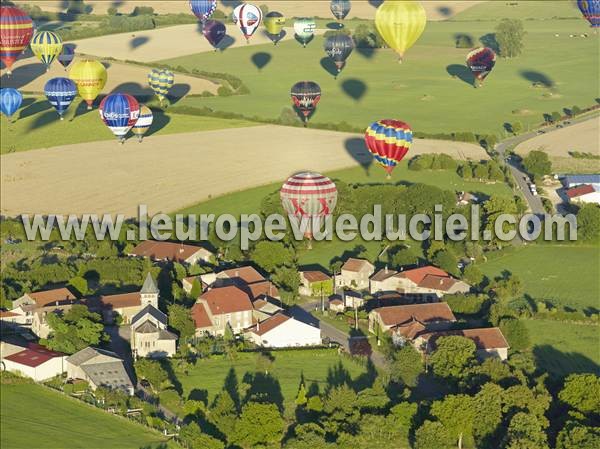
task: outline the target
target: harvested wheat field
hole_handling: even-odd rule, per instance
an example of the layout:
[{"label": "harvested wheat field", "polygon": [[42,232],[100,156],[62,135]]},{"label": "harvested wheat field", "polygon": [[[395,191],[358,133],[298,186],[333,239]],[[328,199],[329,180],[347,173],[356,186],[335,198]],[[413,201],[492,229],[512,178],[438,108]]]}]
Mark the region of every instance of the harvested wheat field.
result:
[{"label": "harvested wheat field", "polygon": [[[27,92],[43,92],[45,83],[53,77],[68,77],[68,71],[64,70],[62,66],[56,62],[50,66],[50,70],[46,73],[46,67],[35,58],[29,57],[15,62],[11,77],[4,72],[1,79],[2,87],[12,87]],[[105,61],[104,64],[107,68],[108,77],[106,85],[102,92],[106,93],[117,91],[142,96],[150,96],[154,94],[147,84],[147,76],[151,68],[111,61]],[[170,91],[170,95],[177,98],[181,98],[189,94],[200,94],[205,91],[216,94],[219,85],[208,80],[187,75],[177,74],[174,86]],[[107,57],[110,52],[110,46],[106,46],[104,52]]]},{"label": "harvested wheat field", "polygon": [[[200,201],[227,193],[279,181],[293,173],[302,170],[328,171],[356,166],[371,160],[364,146],[362,135],[269,125],[246,128],[160,136],[146,139],[142,145],[131,139],[124,145],[111,141],[81,144],[3,155],[1,159],[1,214],[12,216],[22,213],[63,214],[76,213],[121,213],[134,217],[138,204],[147,204],[151,213],[175,211]],[[477,145],[454,142],[427,140],[416,140],[410,154],[443,152],[458,158],[487,159],[486,153]]]}]

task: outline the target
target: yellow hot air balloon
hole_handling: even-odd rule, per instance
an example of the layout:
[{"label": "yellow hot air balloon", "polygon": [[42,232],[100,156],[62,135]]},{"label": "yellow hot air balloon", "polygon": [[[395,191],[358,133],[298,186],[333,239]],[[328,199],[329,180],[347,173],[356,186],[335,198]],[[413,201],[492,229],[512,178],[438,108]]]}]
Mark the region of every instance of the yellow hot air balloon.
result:
[{"label": "yellow hot air balloon", "polygon": [[421,4],[417,1],[394,1],[386,0],[377,10],[375,18],[375,24],[379,33],[389,47],[396,51],[399,56],[399,62],[401,62],[407,49],[413,46],[425,29],[427,19],[425,11]]},{"label": "yellow hot air balloon", "polygon": [[34,35],[31,41],[30,46],[33,53],[40,61],[46,65],[47,71],[50,65],[61,52],[63,47],[62,39],[56,33],[48,31],[40,31]]},{"label": "yellow hot air balloon", "polygon": [[103,64],[94,60],[83,60],[75,62],[69,73],[70,79],[74,81],[77,86],[79,95],[85,100],[88,105],[88,110],[92,109],[93,103],[105,85],[107,80],[107,72]]}]

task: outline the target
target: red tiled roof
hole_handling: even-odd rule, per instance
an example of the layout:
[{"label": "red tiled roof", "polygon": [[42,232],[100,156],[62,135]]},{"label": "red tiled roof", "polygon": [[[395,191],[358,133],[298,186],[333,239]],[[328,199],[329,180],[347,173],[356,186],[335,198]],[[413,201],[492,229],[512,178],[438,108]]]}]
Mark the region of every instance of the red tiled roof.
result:
[{"label": "red tiled roof", "polygon": [[419,284],[419,287],[443,291],[447,291],[455,285],[458,281],[452,278],[444,276],[431,275],[427,274]]},{"label": "red tiled roof", "polygon": [[584,184],[579,186],[571,188],[566,191],[566,195],[570,198],[575,198],[586,194],[593,193],[595,190],[593,186],[588,184]]},{"label": "red tiled roof", "polygon": [[205,328],[210,327],[213,325],[209,317],[204,304],[202,303],[195,303],[191,310],[192,319],[194,320],[196,328]]},{"label": "red tiled roof", "polygon": [[425,325],[419,321],[414,320],[406,324],[402,324],[395,327],[395,331],[399,333],[404,337],[413,340],[424,331],[426,330]]},{"label": "red tiled roof", "polygon": [[42,307],[48,304],[58,302],[69,302],[74,300],[77,298],[66,288],[59,288],[55,289],[30,293],[26,294],[36,302],[37,307]]},{"label": "red tiled roof", "polygon": [[5,357],[5,359],[24,365],[31,367],[36,367],[53,358],[65,356],[64,354],[46,349],[45,347],[39,345],[31,344],[29,347],[17,353]]},{"label": "red tiled roof", "polygon": [[436,267],[432,266],[426,266],[419,268],[408,270],[399,274],[399,276],[404,277],[409,279],[416,284],[420,284],[427,275],[431,275],[443,277],[449,277],[448,273]]},{"label": "red tiled roof", "polygon": [[265,281],[260,282],[256,282],[248,285],[248,289],[249,289],[253,299],[255,299],[262,295],[273,297],[278,297],[279,293],[277,287],[269,281]]},{"label": "red tiled roof", "polygon": [[206,301],[212,315],[218,315],[243,311],[253,310],[249,295],[236,286],[227,286],[222,287],[214,288],[204,293],[200,298]]},{"label": "red tiled roof", "polygon": [[101,306],[104,307],[120,308],[140,306],[141,304],[141,296],[140,292],[134,292],[130,293],[101,296],[100,300]]},{"label": "red tiled roof", "polygon": [[471,339],[475,344],[477,349],[488,349],[509,348],[509,345],[504,336],[499,328],[493,327],[495,328],[487,328],[469,329],[434,332],[428,333],[421,336],[426,340],[431,341],[435,346],[435,342],[438,338],[448,336],[460,336]]},{"label": "red tiled roof", "polygon": [[16,313],[10,311],[0,310],[0,318],[8,318],[18,316],[20,315]]},{"label": "red tiled roof", "polygon": [[391,277],[397,274],[398,274],[398,272],[394,270],[386,269],[382,269],[377,272],[371,277],[371,280],[376,281],[382,281]]},{"label": "red tiled roof", "polygon": [[239,279],[243,281],[248,284],[258,282],[265,281],[265,279],[257,270],[250,266],[244,266],[246,267],[241,267],[225,270],[217,274],[218,277],[224,275],[228,278],[233,279]]},{"label": "red tiled roof", "polygon": [[329,303],[335,305],[343,305],[343,301],[341,299],[337,298],[333,298],[329,300]]},{"label": "red tiled roof", "polygon": [[344,264],[342,267],[342,270],[354,272],[358,272],[366,265],[371,263],[363,259],[349,258]]},{"label": "red tiled roof", "polygon": [[148,240],[142,242],[133,249],[130,254],[139,257],[148,257],[152,259],[159,260],[184,261],[188,259],[199,251],[209,252],[207,250],[201,247],[173,242],[155,241]]},{"label": "red tiled roof", "polygon": [[309,283],[327,281],[331,279],[331,277],[325,273],[321,271],[315,270],[311,271],[303,271],[301,272],[303,276]]},{"label": "red tiled roof", "polygon": [[250,331],[255,334],[261,336],[272,330],[290,319],[290,317],[282,313],[278,313],[253,327]]},{"label": "red tiled roof", "polygon": [[444,302],[439,303],[432,303],[392,306],[374,309],[374,311],[380,315],[383,322],[386,326],[393,326],[408,322],[415,319],[423,323],[439,321],[457,321],[448,305]]}]

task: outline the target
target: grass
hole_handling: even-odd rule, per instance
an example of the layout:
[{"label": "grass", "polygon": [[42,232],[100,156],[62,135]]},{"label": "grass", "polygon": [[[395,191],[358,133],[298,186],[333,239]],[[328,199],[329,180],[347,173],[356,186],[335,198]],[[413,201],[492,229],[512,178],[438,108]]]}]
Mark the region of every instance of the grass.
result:
[{"label": "grass", "polygon": [[[27,97],[22,108],[12,118],[19,118],[12,124],[3,114],[0,123],[1,132],[0,145],[0,154],[64,145],[114,139],[114,136],[98,116],[97,103],[93,111],[86,111],[84,104],[72,104],[63,121],[60,121],[58,115],[46,100]],[[236,128],[256,125],[256,123],[242,120],[231,120],[209,117],[200,117],[165,113],[155,110],[153,127],[149,131],[145,138],[150,138],[154,135],[161,135],[230,128]],[[130,132],[131,137],[135,139]]]},{"label": "grass", "polygon": [[[213,109],[269,118],[277,118],[284,107],[290,106],[289,89],[295,82],[305,79],[316,81],[322,88],[323,95],[312,122],[339,122],[343,120],[355,126],[365,127],[374,120],[389,116],[406,120],[416,131],[431,132],[471,131],[502,134],[504,122],[521,121],[525,127],[542,123],[544,114],[577,104],[581,107],[591,106],[600,95],[597,85],[599,60],[598,37],[591,34],[589,38],[568,38],[569,34],[589,33],[589,27],[583,19],[523,21],[527,32],[523,54],[514,59],[499,59],[494,70],[481,89],[474,89],[464,63],[467,50],[454,48],[455,34],[470,34],[477,46],[479,39],[494,32],[497,22],[495,1],[478,6],[478,16],[469,21],[430,22],[417,45],[408,51],[405,62],[400,66],[390,50],[365,51],[355,50],[337,81],[320,63],[324,55],[322,37],[317,37],[305,49],[295,41],[282,42],[277,47],[266,45],[227,49],[221,53],[208,53],[171,59],[162,62],[189,69],[210,67],[217,72],[235,72],[250,89],[251,94],[242,96],[184,99],[182,105],[209,107]],[[252,63],[252,56],[264,52],[271,56],[270,62],[260,70]],[[548,1],[546,7],[536,2],[535,10],[555,11]],[[571,7],[563,5],[562,9],[569,12]],[[536,82],[548,87],[533,87]],[[529,110],[528,115],[521,115],[522,110]],[[575,10],[569,16],[579,17]],[[481,17],[494,18],[485,22]]]},{"label": "grass", "polygon": [[598,349],[600,342],[600,327],[596,325],[588,325],[545,320],[524,320],[529,332],[537,365],[542,369],[556,376],[565,376],[571,373],[590,372],[600,375],[600,353]]},{"label": "grass", "polygon": [[525,293],[537,300],[550,300],[558,304],[566,305],[580,309],[591,308],[600,309],[600,285],[598,281],[598,275],[600,271],[600,249],[596,246],[568,245],[556,245],[531,245],[516,247],[511,247],[491,255],[486,263],[479,266],[485,275],[491,278],[498,276],[505,270],[509,271],[521,279],[525,288]]},{"label": "grass", "polygon": [[137,449],[141,447],[155,447],[165,440],[159,434],[141,426],[110,415],[73,400],[34,384],[23,385],[1,385],[1,415],[2,429],[0,442],[2,447],[14,449],[25,448],[47,449],[66,448],[89,448],[100,449],[104,448]]}]

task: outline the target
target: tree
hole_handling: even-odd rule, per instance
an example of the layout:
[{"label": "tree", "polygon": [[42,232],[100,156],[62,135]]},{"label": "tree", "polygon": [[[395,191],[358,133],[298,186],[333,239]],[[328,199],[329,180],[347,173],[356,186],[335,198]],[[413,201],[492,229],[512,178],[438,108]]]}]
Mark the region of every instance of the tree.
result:
[{"label": "tree", "polygon": [[513,134],[517,134],[523,130],[523,126],[521,122],[517,121],[511,124],[511,127]]},{"label": "tree", "polygon": [[402,267],[416,265],[418,264],[419,258],[417,254],[410,248],[402,248],[397,251],[391,255],[390,261],[394,267]]},{"label": "tree", "polygon": [[452,445],[453,441],[449,433],[440,422],[425,421],[422,426],[417,429],[415,433],[415,449],[446,449]]},{"label": "tree", "polygon": [[562,117],[560,113],[561,112],[555,111],[551,114],[552,121],[555,122],[559,121]]},{"label": "tree", "polygon": [[530,340],[527,328],[525,326],[520,320],[511,318],[500,319],[499,327],[503,334],[506,338],[512,350],[517,351],[522,351],[530,347]]},{"label": "tree", "polygon": [[438,376],[443,378],[460,379],[465,375],[467,370],[471,367],[475,359],[475,345],[472,340],[458,336],[450,336],[437,339],[436,344],[437,348],[430,357],[430,362],[434,372]]},{"label": "tree", "polygon": [[355,431],[360,419],[359,410],[357,404],[357,394],[345,384],[334,388],[330,391],[325,401],[323,410],[327,415],[324,419],[325,429],[332,434],[337,435],[342,432],[351,433]]},{"label": "tree", "polygon": [[422,356],[412,345],[408,344],[391,354],[390,367],[390,373],[391,379],[395,382],[400,382],[409,387],[413,388],[417,385],[419,376],[423,373],[424,369]]},{"label": "tree", "polygon": [[563,388],[559,393],[559,399],[578,411],[585,414],[600,412],[600,377],[593,374],[572,374],[567,377]]},{"label": "tree", "polygon": [[295,404],[299,406],[304,406],[308,403],[307,396],[307,392],[305,387],[304,382],[301,382],[295,401]]},{"label": "tree", "polygon": [[522,21],[515,19],[510,19],[506,18],[501,20],[495,30],[495,38],[498,44],[500,56],[507,58],[515,57],[521,54],[524,46],[523,40],[526,34]]},{"label": "tree", "polygon": [[456,48],[467,48],[469,49],[474,47],[473,39],[470,35],[464,34],[460,34],[456,36],[455,43]]},{"label": "tree", "polygon": [[474,165],[473,172],[473,177],[477,179],[482,180],[487,179],[488,175],[488,169],[486,165],[482,163],[481,163]]},{"label": "tree", "polygon": [[579,239],[586,241],[598,241],[600,238],[600,207],[594,204],[584,204],[579,210],[577,214],[577,235]]},{"label": "tree", "polygon": [[507,273],[507,275],[497,279],[491,284],[490,289],[498,300],[505,303],[509,301],[520,297],[523,295],[524,289],[521,279],[517,276],[511,273]]},{"label": "tree", "polygon": [[546,175],[550,174],[552,171],[552,164],[546,152],[538,150],[534,150],[529,153],[523,160],[523,165],[527,172],[536,178]]},{"label": "tree", "polygon": [[294,255],[292,250],[284,245],[283,243],[274,241],[259,241],[251,252],[251,259],[263,269],[268,272],[273,272],[276,267],[287,265],[288,266],[293,265]]},{"label": "tree", "polygon": [[571,109],[571,114],[575,116],[580,114],[582,112],[580,107],[579,107],[576,105],[574,105]]},{"label": "tree", "polygon": [[168,306],[168,319],[169,325],[178,332],[181,339],[184,340],[191,338],[195,335],[195,324],[191,316],[189,309],[179,304],[172,304]]},{"label": "tree", "polygon": [[477,287],[482,283],[484,279],[484,275],[481,271],[475,264],[471,263],[464,268],[463,273],[463,278],[466,282],[472,286]]},{"label": "tree", "polygon": [[202,284],[199,278],[195,278],[192,284],[192,287],[190,291],[190,297],[195,300],[202,295],[203,291],[202,286]]},{"label": "tree", "polygon": [[474,401],[472,397],[462,394],[458,395],[448,395],[441,401],[434,402],[431,409],[431,414],[439,420],[452,438],[457,442],[457,447],[461,449],[464,435],[471,436],[475,417]]},{"label": "tree", "polygon": [[478,314],[487,300],[485,296],[481,295],[465,294],[457,293],[459,294],[446,295],[444,298],[448,305],[454,313],[470,315]]},{"label": "tree", "polygon": [[107,14],[111,16],[113,16],[117,15],[118,11],[116,7],[112,6],[107,9]]},{"label": "tree", "polygon": [[161,391],[168,386],[169,375],[165,369],[159,361],[147,359],[138,359],[134,365],[137,378],[145,379],[149,382],[153,391],[157,392]]},{"label": "tree", "polygon": [[600,429],[597,427],[589,427],[573,422],[568,422],[558,435],[556,443],[556,449],[597,449],[600,445]]},{"label": "tree", "polygon": [[258,447],[264,447],[273,445],[280,442],[283,437],[285,423],[276,405],[268,403],[249,402],[244,407],[238,421],[236,423],[232,438],[232,443],[237,444],[244,449]]},{"label": "tree", "polygon": [[319,395],[315,395],[308,398],[307,407],[306,405],[307,410],[317,413],[318,413],[322,412],[324,407],[323,402],[320,396]]},{"label": "tree", "polygon": [[[298,291],[300,284],[300,280],[298,272],[295,268],[283,267],[276,267],[272,279],[273,281],[281,291],[280,293],[283,299],[285,299],[289,302],[295,301],[298,296]],[[323,294],[327,294],[325,290]]]},{"label": "tree", "polygon": [[225,445],[222,441],[216,439],[202,432],[199,426],[194,422],[190,423],[182,426],[179,432],[179,438],[187,445],[185,446],[191,449],[223,449]]},{"label": "tree", "polygon": [[476,418],[473,424],[473,433],[476,442],[481,444],[477,444],[477,447],[493,447],[492,441],[496,439],[496,433],[502,421],[503,415],[503,404],[502,400],[503,396],[503,389],[498,385],[494,383],[485,383],[474,397],[473,407]]},{"label": "tree", "polygon": [[544,431],[542,422],[534,415],[522,412],[519,412],[512,417],[506,434],[505,445],[505,449],[541,449],[548,448],[547,437]]},{"label": "tree", "polygon": [[372,387],[361,390],[358,394],[358,405],[361,410],[361,412],[368,411],[372,413],[378,413],[386,409],[390,402],[390,400],[386,392],[383,384],[379,378],[377,378]]},{"label": "tree", "polygon": [[217,395],[212,406],[209,411],[208,418],[211,423],[230,441],[234,431],[237,419],[238,418],[236,405],[228,391],[224,390]]},{"label": "tree", "polygon": [[456,255],[452,251],[448,250],[443,250],[436,253],[432,260],[433,264],[437,266],[447,272],[455,276],[460,276],[460,271],[457,265],[458,261]]},{"label": "tree", "polygon": [[82,296],[84,296],[88,294],[88,284],[86,279],[80,276],[75,276],[77,277],[74,277],[70,280],[68,285],[72,287],[74,289]]},{"label": "tree", "polygon": [[103,332],[104,328],[99,314],[90,312],[86,306],[82,305],[75,305],[62,316],[55,313],[49,313],[46,317],[47,322],[51,330],[52,330],[47,341],[47,348],[68,354],[72,354],[89,346],[94,346],[104,342],[108,341],[108,336]]}]

